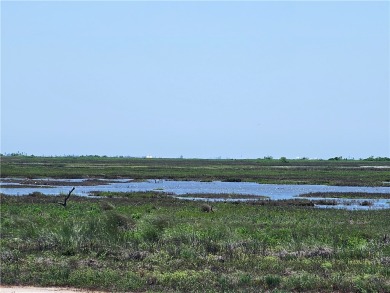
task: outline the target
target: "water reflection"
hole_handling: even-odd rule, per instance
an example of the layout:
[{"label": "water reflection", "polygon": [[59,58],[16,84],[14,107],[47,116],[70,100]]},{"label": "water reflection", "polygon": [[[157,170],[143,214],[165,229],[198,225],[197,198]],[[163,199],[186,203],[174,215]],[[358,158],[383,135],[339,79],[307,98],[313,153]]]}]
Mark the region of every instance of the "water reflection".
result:
[{"label": "water reflection", "polygon": [[[129,179],[121,179],[119,180],[110,180],[106,182],[102,181],[102,185],[88,186],[77,186],[74,194],[82,196],[88,196],[94,191],[126,192],[149,191],[155,191],[171,193],[178,196],[186,194],[222,194],[253,195],[255,200],[257,196],[267,196],[273,200],[291,199],[303,194],[315,192],[336,192],[351,193],[355,192],[378,193],[390,193],[390,187],[367,187],[345,186],[305,185],[290,185],[268,184],[262,184],[247,182],[222,182],[218,181],[210,182],[186,181],[154,180],[149,180],[140,182]],[[36,191],[48,195],[57,195],[63,193],[68,193],[73,183],[81,182],[85,179],[56,179],[56,181],[67,182],[66,186],[34,185],[29,186],[21,185],[22,181],[17,182],[11,179],[0,179],[2,193],[10,195],[25,195]],[[361,202],[368,200],[366,199],[335,199],[338,204],[330,206],[319,205],[318,207],[325,208],[336,208],[359,209],[365,210],[390,208],[390,199],[369,199],[372,204],[371,206],[361,206]],[[310,198],[310,200],[319,200],[325,198]],[[209,200],[226,200],[222,199],[214,198]],[[235,201],[240,200],[249,200],[248,199],[234,199]],[[197,198],[184,198],[187,199],[199,199]]]}]

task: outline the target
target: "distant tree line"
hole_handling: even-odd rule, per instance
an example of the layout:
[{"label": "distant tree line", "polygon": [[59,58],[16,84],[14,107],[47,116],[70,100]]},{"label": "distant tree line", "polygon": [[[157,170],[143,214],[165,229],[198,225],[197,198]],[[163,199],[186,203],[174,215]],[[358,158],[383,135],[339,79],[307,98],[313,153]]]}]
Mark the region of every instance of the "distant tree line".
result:
[{"label": "distant tree line", "polygon": [[[377,157],[371,156],[367,158],[353,159],[355,158],[345,158],[341,156],[337,156],[327,159],[330,161],[353,160],[362,161],[390,161],[390,157]],[[126,156],[120,155],[116,156],[98,155],[59,155],[57,156],[46,156],[49,157],[65,157],[96,158],[138,158],[133,156]],[[278,160],[283,163],[287,163],[291,160],[324,160],[322,159],[312,159],[307,157],[303,157],[294,159],[288,159],[284,156],[276,159],[271,156],[265,156],[262,158],[258,158],[258,160]],[[23,157],[35,157],[33,154],[29,155],[23,152],[18,152],[14,153],[0,153],[0,156]],[[184,157],[180,155],[179,159],[184,159]],[[147,158],[146,156],[141,158]],[[45,157],[44,155],[41,157]],[[221,159],[220,157],[217,159]]]},{"label": "distant tree line", "polygon": [[[377,157],[371,156],[369,157],[364,159],[360,158],[359,160],[366,161],[390,161],[390,158],[388,157]],[[329,158],[328,160],[332,161],[349,160],[356,160],[352,158],[353,159],[344,158],[341,156],[337,157]]]},{"label": "distant tree line", "polygon": [[390,161],[390,158],[388,157],[375,157],[371,156],[365,159],[362,160],[366,161]]}]

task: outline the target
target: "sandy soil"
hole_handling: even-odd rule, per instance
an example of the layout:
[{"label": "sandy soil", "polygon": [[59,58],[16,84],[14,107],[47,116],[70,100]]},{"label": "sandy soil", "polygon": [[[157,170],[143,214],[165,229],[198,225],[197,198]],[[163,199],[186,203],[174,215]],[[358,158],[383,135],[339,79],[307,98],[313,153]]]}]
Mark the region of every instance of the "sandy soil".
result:
[{"label": "sandy soil", "polygon": [[39,287],[19,286],[0,286],[0,292],[3,293],[38,293],[42,292],[45,293],[64,293],[77,292],[82,293],[89,292],[98,293],[102,293],[102,291],[95,291],[85,290],[73,288],[55,287]]}]

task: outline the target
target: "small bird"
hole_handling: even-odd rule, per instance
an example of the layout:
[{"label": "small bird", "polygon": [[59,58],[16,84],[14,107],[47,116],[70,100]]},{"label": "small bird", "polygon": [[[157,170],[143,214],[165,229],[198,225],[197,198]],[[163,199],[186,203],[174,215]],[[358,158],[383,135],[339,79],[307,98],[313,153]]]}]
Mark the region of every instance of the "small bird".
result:
[{"label": "small bird", "polygon": [[67,201],[69,198],[71,194],[75,189],[75,187],[73,187],[71,191],[69,193],[65,198],[63,204],[62,202],[58,202],[58,204],[63,205],[65,207],[66,207]]}]

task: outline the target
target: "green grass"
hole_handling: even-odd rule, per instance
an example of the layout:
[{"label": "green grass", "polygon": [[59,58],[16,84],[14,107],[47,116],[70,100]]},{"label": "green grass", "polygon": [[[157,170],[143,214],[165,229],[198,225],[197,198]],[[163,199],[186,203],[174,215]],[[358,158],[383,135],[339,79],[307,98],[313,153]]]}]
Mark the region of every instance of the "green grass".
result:
[{"label": "green grass", "polygon": [[390,161],[340,160],[336,161],[322,160],[289,160],[285,162],[278,160],[259,159],[255,160],[215,160],[193,159],[156,159],[89,157],[50,157],[16,156],[1,156],[1,177],[24,177],[37,178],[42,177],[65,178],[87,178],[91,177],[108,178],[122,178],[120,177],[139,179],[165,179],[211,181],[215,180],[228,181],[249,181],[263,183],[296,184],[317,184],[340,185],[369,186],[389,186],[386,182],[390,182]]},{"label": "green grass", "polygon": [[112,197],[93,198],[71,197],[66,209],[57,204],[58,197],[36,195],[15,197],[1,195],[1,284],[16,284],[50,286],[70,286],[111,291],[188,292],[257,292],[262,291],[289,292],[293,291],[328,292],[390,292],[390,214],[387,210],[369,211],[323,210],[306,207],[284,206],[265,206],[246,203],[213,203],[214,212],[204,213],[201,208],[202,202],[180,201],[160,193],[142,193],[116,194]]}]

